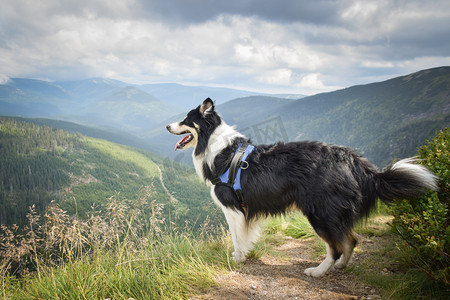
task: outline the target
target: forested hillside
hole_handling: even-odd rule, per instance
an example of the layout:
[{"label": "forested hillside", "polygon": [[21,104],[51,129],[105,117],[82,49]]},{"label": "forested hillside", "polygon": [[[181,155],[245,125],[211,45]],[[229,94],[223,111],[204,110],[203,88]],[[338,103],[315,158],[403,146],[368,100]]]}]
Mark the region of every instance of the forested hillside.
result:
[{"label": "forested hillside", "polygon": [[[273,143],[279,141],[317,140],[356,148],[360,152],[381,168],[385,166],[395,158],[402,158],[414,155],[419,147],[428,139],[432,138],[437,131],[450,125],[450,67],[439,67],[380,82],[346,88],[341,90],[310,96],[295,100],[270,97],[256,96],[235,99],[216,106],[216,109],[228,124],[237,126],[238,130],[251,137],[254,143]],[[152,150],[161,153],[175,144],[177,138],[166,133],[165,124],[182,119],[185,114],[181,114],[166,121],[153,130],[148,132],[147,138],[154,146]],[[204,99],[198,99],[197,106]]]},{"label": "forested hillside", "polygon": [[[175,222],[185,222],[200,223],[208,217],[215,219],[216,215],[214,208],[210,203],[207,191],[191,169],[178,164],[168,164],[163,159],[149,153],[109,142],[83,136],[78,133],[69,133],[65,131],[7,118],[0,118],[0,224],[23,224],[29,207],[35,204],[37,211],[42,212],[53,199],[72,215],[76,213],[81,217],[85,216],[93,205],[101,209],[106,204],[109,197],[116,197],[120,199],[137,200],[151,185],[155,202],[164,206],[164,215]],[[164,188],[162,183],[166,185],[168,192]],[[175,200],[167,193],[173,194]],[[163,183],[160,176],[164,179]]]},{"label": "forested hillside", "polygon": [[254,141],[258,143],[268,143],[280,140],[281,134],[269,135],[274,125],[266,121],[279,117],[278,131],[281,125],[289,141],[302,140],[317,140],[356,148],[368,158],[380,167],[384,167],[395,158],[402,158],[414,155],[419,147],[439,130],[450,125],[450,66],[420,71],[409,75],[380,82],[351,87],[337,91],[315,95],[292,101],[282,101],[273,99],[269,109],[254,108],[259,101],[263,103],[272,99],[257,97],[237,99],[221,105],[217,109],[229,124],[237,124],[240,130],[251,127],[251,134],[258,137],[257,130],[264,139]]},{"label": "forested hillside", "polygon": [[450,125],[450,67],[442,67],[422,71],[377,83],[351,87],[337,91],[308,97],[287,105],[276,112],[282,116],[287,132],[295,139],[316,139],[357,148],[370,159],[380,166],[384,166],[394,159],[414,155],[418,147],[435,135],[436,131]]}]

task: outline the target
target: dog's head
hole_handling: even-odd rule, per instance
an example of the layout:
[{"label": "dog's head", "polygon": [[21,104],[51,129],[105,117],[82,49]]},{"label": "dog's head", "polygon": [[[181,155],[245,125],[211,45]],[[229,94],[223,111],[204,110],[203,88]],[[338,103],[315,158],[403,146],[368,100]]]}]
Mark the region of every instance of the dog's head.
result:
[{"label": "dog's head", "polygon": [[166,127],[169,132],[176,135],[188,134],[181,138],[175,146],[175,150],[180,149],[184,149],[192,147],[195,147],[195,154],[197,155],[203,152],[207,146],[209,138],[214,130],[221,124],[221,119],[215,111],[213,102],[209,97],[195,109],[191,110],[181,122],[177,122],[167,125]]}]

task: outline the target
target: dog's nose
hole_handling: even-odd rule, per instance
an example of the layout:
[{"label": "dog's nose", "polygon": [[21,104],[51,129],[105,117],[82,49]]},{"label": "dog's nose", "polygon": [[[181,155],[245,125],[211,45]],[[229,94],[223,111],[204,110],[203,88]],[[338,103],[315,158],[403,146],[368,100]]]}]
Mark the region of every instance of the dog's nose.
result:
[{"label": "dog's nose", "polygon": [[171,127],[170,125],[170,124],[166,126],[166,128],[169,132]]}]

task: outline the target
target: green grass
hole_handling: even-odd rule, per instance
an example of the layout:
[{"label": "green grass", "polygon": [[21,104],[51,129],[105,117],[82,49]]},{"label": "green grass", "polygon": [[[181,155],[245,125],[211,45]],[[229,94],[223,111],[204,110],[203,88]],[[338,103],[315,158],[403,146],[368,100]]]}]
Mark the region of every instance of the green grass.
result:
[{"label": "green grass", "polygon": [[350,264],[346,271],[357,276],[358,279],[382,290],[382,299],[397,299],[401,300],[418,299],[446,299],[450,293],[448,289],[427,277],[424,273],[417,269],[412,269],[407,262],[410,258],[410,254],[400,251],[398,246],[401,242],[399,238],[392,233],[389,232],[383,235],[377,235],[376,245],[359,260],[358,264]]},{"label": "green grass", "polygon": [[310,240],[313,244],[313,250],[310,254],[311,259],[315,260],[322,256],[326,254],[326,250],[325,243],[317,235],[307,219],[302,213],[298,212],[292,212],[284,216],[280,216],[269,220],[267,226],[267,232],[272,233],[279,232],[287,236],[297,239],[301,239]]},{"label": "green grass", "polygon": [[444,286],[430,279],[425,273],[418,269],[411,267],[410,261],[414,254],[403,251],[400,246],[402,242],[400,238],[393,233],[389,225],[392,221],[393,217],[385,213],[381,213],[373,216],[363,223],[359,224],[355,228],[357,232],[373,240],[373,243],[369,250],[364,250],[358,245],[354,252],[364,253],[358,264],[350,264],[347,271],[357,276],[359,280],[380,288],[383,292],[382,299],[397,299],[401,300],[418,299],[446,299],[450,294],[450,290]]},{"label": "green grass", "polygon": [[269,219],[266,225],[266,231],[269,233],[281,232],[286,235],[295,238],[307,238],[316,236],[314,230],[310,224],[305,216],[299,212],[294,212],[284,216],[280,216]]},{"label": "green grass", "polygon": [[228,267],[229,260],[226,251],[226,247],[221,240],[208,241],[187,235],[181,235],[167,234],[160,241],[139,249],[123,249],[119,251],[102,252],[91,258],[84,257],[57,267],[51,267],[24,281],[21,288],[10,286],[2,291],[6,299],[30,299],[34,298],[43,299],[126,299],[130,297],[137,299],[183,299],[194,293],[215,285],[214,277],[217,273],[225,271]]},{"label": "green grass", "polygon": [[82,138],[89,146],[94,148],[104,154],[108,155],[115,161],[121,161],[129,164],[135,166],[139,166],[147,177],[158,177],[159,175],[158,169],[153,161],[143,154],[130,147],[121,145],[98,139],[87,137]]},{"label": "green grass", "polygon": [[[86,220],[73,219],[56,205],[50,207],[44,219],[39,219],[33,210],[29,215],[29,227],[24,229],[26,234],[20,234],[13,228],[0,230],[0,239],[6,243],[0,246],[1,263],[0,268],[0,299],[129,299],[185,299],[215,285],[215,276],[236,267],[230,256],[232,251],[230,239],[225,229],[204,223],[201,232],[195,232],[188,228],[180,228],[164,220],[160,204],[155,203],[152,199],[143,197],[140,201],[124,202],[117,198],[110,198],[107,211],[94,211],[91,217]],[[142,205],[153,208],[150,216],[138,208]],[[17,240],[13,243],[5,242]]]}]

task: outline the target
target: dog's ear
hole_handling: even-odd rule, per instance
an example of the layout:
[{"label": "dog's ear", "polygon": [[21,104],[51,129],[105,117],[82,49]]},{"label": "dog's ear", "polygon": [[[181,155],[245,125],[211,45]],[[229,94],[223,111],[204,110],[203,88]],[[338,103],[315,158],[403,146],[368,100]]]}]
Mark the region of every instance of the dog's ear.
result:
[{"label": "dog's ear", "polygon": [[208,98],[204,100],[200,107],[200,113],[201,113],[203,117],[207,114],[213,111],[214,111],[214,105],[213,101],[209,98]]}]

